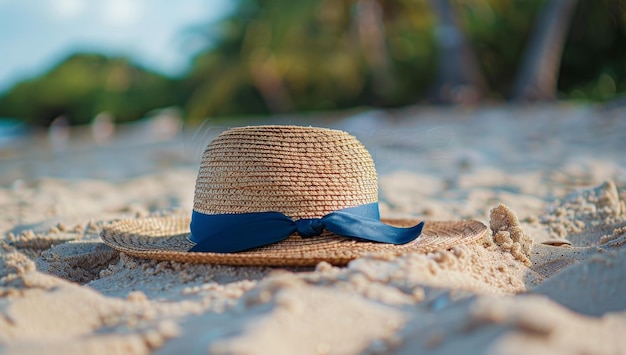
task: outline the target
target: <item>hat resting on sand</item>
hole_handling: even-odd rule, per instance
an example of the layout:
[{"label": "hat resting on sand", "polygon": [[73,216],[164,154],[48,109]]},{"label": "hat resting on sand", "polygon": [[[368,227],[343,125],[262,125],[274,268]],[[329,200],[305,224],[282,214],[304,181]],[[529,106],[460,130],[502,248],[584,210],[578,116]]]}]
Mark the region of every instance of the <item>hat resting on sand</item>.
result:
[{"label": "hat resting on sand", "polygon": [[373,161],[365,147],[354,137],[343,131],[311,127],[287,126],[251,126],[227,130],[210,143],[204,152],[196,183],[192,216],[171,216],[121,220],[104,227],[101,236],[106,244],[123,253],[140,258],[186,262],[240,265],[311,266],[323,261],[343,266],[351,260],[372,253],[395,255],[410,252],[428,252],[474,241],[483,236],[488,227],[477,221],[422,222],[410,219],[380,219],[378,209],[378,181]]}]

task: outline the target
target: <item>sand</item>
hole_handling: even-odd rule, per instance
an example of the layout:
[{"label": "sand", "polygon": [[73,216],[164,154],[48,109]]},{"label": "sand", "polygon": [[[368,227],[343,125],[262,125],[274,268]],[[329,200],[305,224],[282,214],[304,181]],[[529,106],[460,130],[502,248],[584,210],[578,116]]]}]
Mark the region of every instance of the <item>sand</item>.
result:
[{"label": "sand", "polygon": [[416,107],[390,113],[374,111],[332,120],[315,117],[271,119],[272,123],[313,124],[349,130],[369,148],[379,171],[381,215],[390,217],[415,216],[430,220],[473,218],[483,221],[492,231],[482,241],[426,254],[407,254],[396,257],[366,256],[340,268],[323,262],[312,268],[295,269],[187,264],[136,259],[109,249],[98,239],[102,226],[115,219],[190,212],[199,155],[205,143],[226,127],[214,125],[168,135],[169,139],[147,139],[150,122],[118,129],[110,142],[94,141],[80,129],[62,147],[50,146],[55,139],[39,136],[25,139],[17,145],[0,149],[0,353],[125,354],[163,353],[274,354],[434,353],[545,354],[563,353],[626,354],[626,155],[626,109],[559,104],[551,106],[497,107],[469,110]]}]

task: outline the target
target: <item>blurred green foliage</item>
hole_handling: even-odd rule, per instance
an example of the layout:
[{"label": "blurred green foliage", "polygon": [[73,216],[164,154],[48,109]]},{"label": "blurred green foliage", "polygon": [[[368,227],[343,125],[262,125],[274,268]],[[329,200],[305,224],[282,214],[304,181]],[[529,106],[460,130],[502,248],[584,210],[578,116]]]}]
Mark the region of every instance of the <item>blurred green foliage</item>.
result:
[{"label": "blurred green foliage", "polygon": [[[409,0],[375,1],[377,12],[364,12],[363,1],[349,0],[238,0],[234,12],[222,21],[204,28],[200,35],[210,37],[212,45],[194,59],[192,67],[184,78],[173,80],[134,66],[128,60],[89,54],[74,55],[41,77],[19,83],[0,99],[0,116],[18,117],[34,124],[45,125],[63,113],[73,123],[87,123],[99,112],[108,111],[120,122],[142,117],[151,109],[175,105],[181,107],[190,122],[198,122],[208,117],[318,110],[330,110],[361,106],[391,107],[422,102],[435,78],[438,56],[436,39],[437,21],[428,1]],[[565,99],[606,100],[626,92],[626,0],[579,0],[564,52],[559,78],[559,96]],[[490,97],[499,100],[507,97],[537,16],[548,0],[452,0],[461,24],[475,51],[490,88]]]},{"label": "blurred green foliage", "polygon": [[580,2],[575,15],[569,37],[568,44],[565,48],[559,80],[559,87],[563,97],[577,99],[600,101],[609,100],[617,95],[626,93],[626,0],[587,0]]},{"label": "blurred green foliage", "polygon": [[[188,79],[194,93],[186,105],[188,116],[197,120],[207,116],[289,111],[294,110],[328,110],[363,105],[397,105],[414,101],[417,95],[428,87],[433,78],[435,44],[432,35],[434,19],[427,2],[405,1],[383,2],[387,48],[381,49],[389,52],[390,64],[381,68],[369,64],[364,52],[365,44],[355,31],[355,2],[330,0],[303,0],[295,2],[246,0],[241,2],[236,13],[219,25],[217,45],[197,58]],[[375,80],[380,70],[385,82]]]},{"label": "blurred green foliage", "polygon": [[457,7],[462,25],[478,58],[482,71],[492,91],[491,94],[494,98],[503,99],[509,94],[517,70],[521,64],[522,57],[536,20],[541,10],[547,1],[526,1],[522,0],[504,1],[463,1]]},{"label": "blurred green foliage", "polygon": [[70,57],[40,77],[22,82],[13,87],[4,97],[0,98],[0,116],[21,118],[31,125],[48,125],[57,117],[63,115],[73,124],[89,123],[97,113],[106,112],[113,114],[118,122],[131,121],[143,117],[146,113],[155,108],[178,104],[180,99],[177,95],[177,82],[133,65],[125,58],[110,58],[96,54],[77,54]]}]

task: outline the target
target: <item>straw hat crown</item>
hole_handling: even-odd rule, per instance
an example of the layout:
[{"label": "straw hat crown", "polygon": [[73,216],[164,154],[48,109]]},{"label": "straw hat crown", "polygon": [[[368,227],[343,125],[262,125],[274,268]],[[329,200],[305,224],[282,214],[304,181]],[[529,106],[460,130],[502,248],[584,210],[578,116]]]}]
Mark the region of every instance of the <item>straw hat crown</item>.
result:
[{"label": "straw hat crown", "polygon": [[376,171],[370,154],[356,138],[343,131],[311,127],[287,126],[252,126],[227,130],[210,143],[204,152],[195,188],[194,210],[206,214],[242,213],[274,211],[282,213],[294,219],[307,218],[319,218],[329,213],[343,208],[352,207],[378,201],[378,187]]}]

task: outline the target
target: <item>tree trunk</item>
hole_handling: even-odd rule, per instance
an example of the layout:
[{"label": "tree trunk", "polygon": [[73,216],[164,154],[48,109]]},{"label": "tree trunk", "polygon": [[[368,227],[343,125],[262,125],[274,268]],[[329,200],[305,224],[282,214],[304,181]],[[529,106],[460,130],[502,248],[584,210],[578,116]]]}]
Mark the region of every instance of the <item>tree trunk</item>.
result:
[{"label": "tree trunk", "polygon": [[536,24],[523,58],[521,67],[514,82],[511,98],[514,101],[531,101],[552,100],[556,99],[558,73],[564,46],[572,17],[578,0],[551,0],[543,9]]},{"label": "tree trunk", "polygon": [[474,104],[483,99],[486,89],[486,83],[482,75],[476,58],[459,24],[455,13],[449,0],[431,0],[431,4],[439,22],[436,29],[436,39],[439,47],[438,72],[436,81],[430,96],[435,103],[450,104]]},{"label": "tree trunk", "polygon": [[375,92],[383,96],[389,93],[393,86],[393,78],[389,56],[385,36],[385,28],[383,18],[383,10],[380,5],[376,0],[359,0],[357,3],[356,24],[359,40],[365,58],[371,70],[373,79],[373,88]]}]

